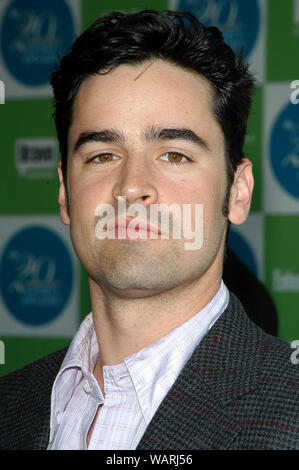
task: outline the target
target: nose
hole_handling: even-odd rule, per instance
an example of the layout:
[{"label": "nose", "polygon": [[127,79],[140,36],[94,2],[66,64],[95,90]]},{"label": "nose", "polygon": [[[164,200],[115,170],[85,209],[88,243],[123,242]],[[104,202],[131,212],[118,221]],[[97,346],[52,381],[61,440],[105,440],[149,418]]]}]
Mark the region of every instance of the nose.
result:
[{"label": "nose", "polygon": [[145,160],[145,158],[140,155],[128,160],[123,168],[119,177],[113,188],[113,197],[116,201],[119,196],[125,196],[128,204],[141,203],[148,205],[156,203],[158,196],[157,189],[154,182],[154,178],[150,169]]}]

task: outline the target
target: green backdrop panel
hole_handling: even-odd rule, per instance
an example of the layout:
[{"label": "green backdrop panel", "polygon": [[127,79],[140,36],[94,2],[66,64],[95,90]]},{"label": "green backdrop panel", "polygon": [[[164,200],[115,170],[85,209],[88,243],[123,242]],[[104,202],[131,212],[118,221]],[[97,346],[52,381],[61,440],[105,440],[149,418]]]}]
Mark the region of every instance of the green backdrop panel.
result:
[{"label": "green backdrop panel", "polygon": [[296,215],[292,216],[286,215],[268,216],[265,219],[265,251],[266,273],[266,284],[274,300],[279,312],[279,337],[288,341],[299,338],[299,262],[298,249],[299,217]]},{"label": "green backdrop panel", "polygon": [[[22,100],[7,100],[4,105],[0,106],[0,119],[4,138],[0,138],[1,169],[0,204],[0,213],[5,214],[26,214],[24,213],[37,214],[58,213],[59,206],[57,201],[58,189],[58,179],[56,165],[53,169],[43,173],[42,178],[36,178],[23,175],[17,168],[15,162],[15,149],[16,141],[20,139],[56,138],[54,124],[51,117],[53,110],[52,100],[48,99],[26,99]],[[8,125],[4,125],[7,121]]]},{"label": "green backdrop panel", "polygon": [[1,341],[3,341],[5,349],[5,364],[0,364],[0,376],[8,373],[36,360],[41,357],[45,356],[48,354],[61,348],[69,345],[71,340],[70,338],[55,338],[33,337],[1,337]]},{"label": "green backdrop panel", "polygon": [[298,78],[299,72],[299,18],[296,18],[296,12],[299,8],[295,9],[295,0],[286,0],[282,1],[274,0],[268,0],[267,39],[267,81],[281,81],[294,80]]},{"label": "green backdrop panel", "polygon": [[83,30],[104,13],[111,11],[128,11],[132,10],[153,9],[161,10],[168,9],[168,2],[165,0],[150,0],[146,1],[142,0],[130,0],[126,1],[122,0],[84,0],[82,3],[82,26]]}]

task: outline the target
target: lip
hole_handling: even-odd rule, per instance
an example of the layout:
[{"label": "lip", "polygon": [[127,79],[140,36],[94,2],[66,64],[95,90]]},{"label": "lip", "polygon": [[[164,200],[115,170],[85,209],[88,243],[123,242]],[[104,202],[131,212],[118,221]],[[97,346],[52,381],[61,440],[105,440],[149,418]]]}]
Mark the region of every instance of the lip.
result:
[{"label": "lip", "polygon": [[[147,238],[148,240],[150,234],[154,234],[160,236],[161,236],[161,231],[159,227],[156,227],[143,220],[138,219],[134,218],[120,218],[116,217],[115,219],[111,220],[107,223],[107,231],[114,231],[117,237],[120,231],[125,238],[131,238],[130,233],[131,230],[137,234],[138,232],[139,237],[134,236],[134,239],[142,239]],[[130,223],[134,220],[134,227],[130,227]]]}]

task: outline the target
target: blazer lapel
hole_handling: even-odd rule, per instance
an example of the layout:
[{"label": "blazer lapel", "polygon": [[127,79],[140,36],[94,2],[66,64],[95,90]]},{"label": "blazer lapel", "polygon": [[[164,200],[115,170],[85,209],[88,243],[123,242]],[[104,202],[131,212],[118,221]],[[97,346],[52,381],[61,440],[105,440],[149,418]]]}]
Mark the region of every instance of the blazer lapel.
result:
[{"label": "blazer lapel", "polygon": [[256,388],[259,380],[259,372],[258,365],[263,349],[263,332],[250,321],[238,299],[230,293],[230,301],[226,310],[201,342],[183,369],[177,380],[161,404],[136,449],[155,449],[159,450],[184,449],[227,449],[242,428],[230,413],[230,404],[243,394],[248,393]]}]

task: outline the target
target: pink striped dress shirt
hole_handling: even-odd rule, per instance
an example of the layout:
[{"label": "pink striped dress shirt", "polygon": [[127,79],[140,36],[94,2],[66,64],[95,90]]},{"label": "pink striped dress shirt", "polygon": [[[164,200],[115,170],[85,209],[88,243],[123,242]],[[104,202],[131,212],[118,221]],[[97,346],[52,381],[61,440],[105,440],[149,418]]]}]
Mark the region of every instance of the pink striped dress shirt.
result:
[{"label": "pink striped dress shirt", "polygon": [[[86,449],[125,450],[135,449],[157,409],[196,347],[211,327],[223,312],[228,304],[229,292],[223,282],[214,297],[204,308],[181,325],[153,344],[126,358],[120,364],[103,367],[104,387],[104,396],[93,374],[98,355],[98,345],[91,313],[85,318],[73,339],[52,388],[49,450],[82,450]],[[87,445],[87,435],[99,405],[103,405],[98,415],[88,446]]]}]

